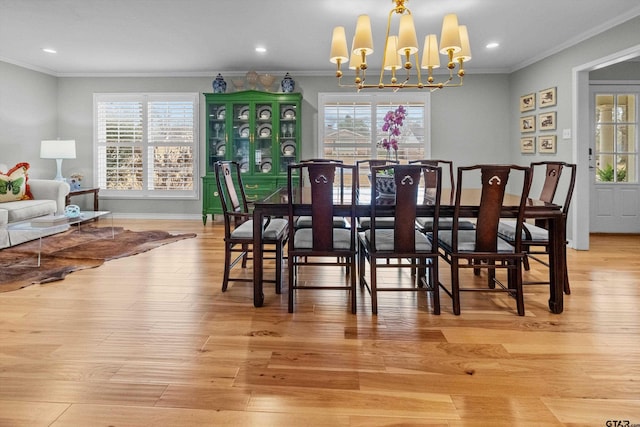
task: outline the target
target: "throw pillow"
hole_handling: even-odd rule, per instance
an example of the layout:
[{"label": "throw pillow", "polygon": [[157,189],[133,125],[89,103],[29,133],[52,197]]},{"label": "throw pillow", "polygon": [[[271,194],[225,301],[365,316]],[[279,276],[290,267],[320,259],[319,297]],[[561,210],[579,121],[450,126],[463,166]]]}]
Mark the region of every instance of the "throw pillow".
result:
[{"label": "throw pillow", "polygon": [[33,197],[30,191],[28,183],[28,174],[29,164],[25,162],[19,163],[7,172],[0,171],[0,202],[7,202],[12,201],[32,199]]}]

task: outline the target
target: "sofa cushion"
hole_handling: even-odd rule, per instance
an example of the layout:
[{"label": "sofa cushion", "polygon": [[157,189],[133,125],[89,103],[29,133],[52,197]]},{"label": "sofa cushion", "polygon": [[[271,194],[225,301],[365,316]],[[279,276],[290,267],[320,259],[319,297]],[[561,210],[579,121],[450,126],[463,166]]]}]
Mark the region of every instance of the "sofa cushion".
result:
[{"label": "sofa cushion", "polygon": [[0,170],[0,202],[7,202],[19,200],[27,200],[33,198],[29,189],[28,180],[28,174],[29,164],[25,162],[18,164],[6,172]]},{"label": "sofa cushion", "polygon": [[1,207],[0,208],[0,226],[2,226],[8,224],[8,217],[9,219],[8,211],[5,209]]},{"label": "sofa cushion", "polygon": [[2,203],[1,208],[8,210],[8,221],[11,223],[46,215],[55,214],[57,209],[57,205],[55,200],[20,200],[18,201]]}]

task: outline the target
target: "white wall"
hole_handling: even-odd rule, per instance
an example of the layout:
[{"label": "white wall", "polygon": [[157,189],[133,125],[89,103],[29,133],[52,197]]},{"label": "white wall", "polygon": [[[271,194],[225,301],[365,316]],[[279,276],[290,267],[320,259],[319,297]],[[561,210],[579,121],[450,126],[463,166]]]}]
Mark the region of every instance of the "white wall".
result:
[{"label": "white wall", "polygon": [[44,139],[54,139],[67,136],[58,134],[57,119],[57,78],[48,75],[6,63],[0,61],[0,162],[10,167],[17,163],[25,161],[31,163],[30,176],[34,178],[53,178],[56,173],[56,165],[54,160],[43,160],[39,158],[40,141]]},{"label": "white wall", "polygon": [[[588,108],[588,86],[577,84],[578,92],[574,92],[574,81],[577,74],[576,69],[604,58],[609,58],[617,52],[623,52],[640,44],[640,17],[637,17],[523,69],[510,74],[510,89],[509,104],[511,108],[510,133],[514,144],[519,141],[520,135],[518,119],[521,115],[518,110],[519,96],[550,87],[557,87],[557,106],[546,110],[557,111],[557,119],[558,151],[556,155],[522,155],[518,152],[514,153],[513,162],[525,164],[529,162],[549,159],[576,163],[578,165],[576,187],[567,229],[567,233],[571,246],[581,249],[588,249],[589,217],[589,181],[588,164],[589,126],[588,117],[581,117],[580,109]],[[572,139],[562,140],[562,129],[571,129]],[[588,82],[588,75],[584,80]]]}]

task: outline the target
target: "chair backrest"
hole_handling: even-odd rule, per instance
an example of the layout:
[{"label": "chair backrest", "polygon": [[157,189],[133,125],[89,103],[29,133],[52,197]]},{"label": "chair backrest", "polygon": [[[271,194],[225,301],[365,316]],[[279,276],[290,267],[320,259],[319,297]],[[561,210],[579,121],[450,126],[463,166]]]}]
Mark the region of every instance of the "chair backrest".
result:
[{"label": "chair backrest", "polygon": [[[388,173],[393,172],[396,187],[394,217],[394,252],[401,253],[408,253],[415,252],[415,221],[418,214],[417,209],[419,205],[433,205],[434,228],[433,229],[434,241],[437,241],[439,212],[441,195],[442,169],[433,165],[413,164],[401,165],[397,164],[371,167],[373,183],[380,178],[381,173]],[[375,230],[379,210],[387,203],[380,199],[371,198],[371,229]],[[418,197],[419,189],[429,183],[435,188],[434,197],[430,199]],[[371,247],[375,248],[375,233],[371,233]],[[437,252],[437,245],[433,245],[433,250]]]},{"label": "chair backrest", "polygon": [[[234,227],[247,220],[231,215],[235,213],[248,213],[248,206],[240,169],[239,163],[234,161],[219,161],[215,163],[214,168],[217,186],[225,221],[225,232],[230,234],[232,222]],[[236,185],[239,190],[239,195],[236,189]]]},{"label": "chair backrest", "polygon": [[563,213],[567,214],[569,209],[575,184],[576,174],[576,165],[564,162],[550,161],[546,161],[542,162],[532,162],[531,166],[533,170],[533,177],[535,177],[537,169],[544,167],[545,169],[545,177],[539,200],[549,203],[553,203],[563,170],[565,167],[571,169],[571,174],[568,182],[567,191],[562,207]]},{"label": "chair backrest", "polygon": [[[355,173],[355,165],[345,165],[340,162],[307,162],[296,164],[290,164],[288,168],[287,180],[288,194],[288,211],[289,219],[292,224],[295,218],[300,215],[300,207],[310,208],[312,219],[313,251],[322,252],[330,252],[334,250],[333,243],[333,219],[336,215],[333,208],[337,205],[348,204],[351,224],[355,224],[356,206],[355,197],[350,196],[355,194],[357,180],[352,180],[348,203],[344,201],[340,190],[336,190],[336,176],[344,176],[344,173]],[[310,200],[301,200],[302,188],[296,185],[297,176],[308,176],[310,189]],[[355,227],[353,226],[349,228],[352,235],[352,245],[355,245]],[[294,227],[290,227],[290,242],[294,242]],[[354,250],[353,246],[350,250]]]},{"label": "chair backrest", "polygon": [[480,172],[481,186],[481,194],[478,209],[475,238],[475,244],[476,252],[496,252],[498,244],[498,227],[508,182],[511,175],[520,174],[522,185],[512,185],[511,188],[515,188],[514,192],[519,198],[516,215],[515,247],[517,252],[521,252],[522,224],[524,220],[524,211],[531,183],[531,168],[527,166],[509,165],[475,165],[467,167],[458,167],[457,186],[452,230],[453,234],[452,242],[454,251],[458,251],[458,227],[462,201],[463,187],[463,178],[474,173]]},{"label": "chair backrest", "polygon": [[[310,163],[327,163],[344,164],[343,160],[336,159],[320,158],[313,158],[309,159],[304,159],[300,161],[301,164]],[[344,201],[344,187],[345,183],[344,176],[344,172],[342,169],[340,172],[340,188],[341,202]],[[300,175],[300,185],[304,186],[307,181],[308,183],[309,176]]]},{"label": "chair backrest", "polygon": [[[454,169],[453,162],[449,160],[431,159],[421,159],[417,160],[413,160],[408,162],[410,164],[417,164],[428,165],[436,167],[441,167],[443,171],[443,176],[447,176],[449,180],[450,195],[449,198],[449,204],[453,204],[455,197],[455,191],[456,187],[454,175]],[[433,185],[425,185],[425,197],[433,197]]]}]

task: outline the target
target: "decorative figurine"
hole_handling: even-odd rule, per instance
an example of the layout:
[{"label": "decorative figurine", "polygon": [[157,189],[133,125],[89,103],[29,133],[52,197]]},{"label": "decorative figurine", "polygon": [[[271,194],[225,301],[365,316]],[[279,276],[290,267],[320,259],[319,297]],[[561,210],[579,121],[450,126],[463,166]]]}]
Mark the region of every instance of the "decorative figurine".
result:
[{"label": "decorative figurine", "polygon": [[290,93],[294,91],[295,86],[295,82],[292,78],[288,72],[287,72],[284,78],[281,82],[281,84],[282,92],[286,93]]},{"label": "decorative figurine", "polygon": [[225,93],[226,91],[227,84],[224,79],[222,75],[219,73],[212,83],[213,87],[213,92],[216,93]]}]

